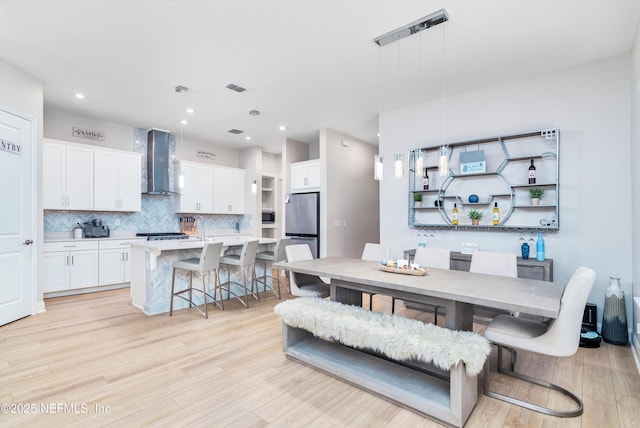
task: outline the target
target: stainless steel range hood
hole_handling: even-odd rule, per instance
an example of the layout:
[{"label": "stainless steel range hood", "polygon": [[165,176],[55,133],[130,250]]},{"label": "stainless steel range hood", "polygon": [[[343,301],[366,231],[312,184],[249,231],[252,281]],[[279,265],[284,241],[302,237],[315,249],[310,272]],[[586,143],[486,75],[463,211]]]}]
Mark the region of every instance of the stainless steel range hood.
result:
[{"label": "stainless steel range hood", "polygon": [[156,195],[165,195],[170,196],[179,194],[171,190],[169,169],[171,156],[170,155],[170,132],[152,128],[148,133],[147,144],[147,191],[143,194]]}]

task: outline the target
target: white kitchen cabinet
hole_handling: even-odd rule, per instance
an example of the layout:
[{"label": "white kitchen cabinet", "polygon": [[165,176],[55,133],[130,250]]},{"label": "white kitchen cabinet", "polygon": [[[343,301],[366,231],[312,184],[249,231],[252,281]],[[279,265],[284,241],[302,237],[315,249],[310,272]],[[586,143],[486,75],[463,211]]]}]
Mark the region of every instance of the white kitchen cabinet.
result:
[{"label": "white kitchen cabinet", "polygon": [[99,285],[107,285],[130,282],[130,266],[131,240],[101,240],[99,243]]},{"label": "white kitchen cabinet", "polygon": [[290,164],[291,176],[291,192],[294,193],[316,191],[320,191],[320,163],[318,159],[313,160],[298,162]]},{"label": "white kitchen cabinet", "polygon": [[93,164],[94,150],[87,146],[72,144],[56,140],[44,140],[43,149],[43,208],[61,210],[93,210]]},{"label": "white kitchen cabinet", "polygon": [[61,291],[95,286],[98,285],[98,262],[99,258],[98,245],[98,241],[79,241],[69,241],[50,243],[44,243],[44,284],[43,291],[48,292]]},{"label": "white kitchen cabinet", "polygon": [[210,165],[181,160],[178,163],[176,178],[178,182],[176,186],[179,189],[180,195],[176,200],[176,205],[175,210],[179,213],[195,213],[210,214],[214,213],[214,168]]},{"label": "white kitchen cabinet", "polygon": [[104,211],[136,212],[141,210],[141,154],[137,153],[111,150],[95,150],[94,157],[94,209]]},{"label": "white kitchen cabinet", "polygon": [[245,214],[245,171],[242,169],[222,167],[214,167],[213,190],[213,205],[214,213],[221,214]]}]

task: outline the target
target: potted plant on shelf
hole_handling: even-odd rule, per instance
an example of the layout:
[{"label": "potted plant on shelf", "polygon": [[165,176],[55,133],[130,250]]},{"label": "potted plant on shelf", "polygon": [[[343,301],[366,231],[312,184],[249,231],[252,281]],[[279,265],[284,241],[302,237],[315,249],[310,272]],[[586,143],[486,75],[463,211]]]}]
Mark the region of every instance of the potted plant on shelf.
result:
[{"label": "potted plant on shelf", "polygon": [[422,204],[422,201],[423,197],[421,193],[414,193],[413,199],[414,201],[414,207],[417,208],[421,208]]},{"label": "potted plant on shelf", "polygon": [[483,216],[483,212],[481,210],[473,209],[467,212],[468,217],[472,220],[472,225],[479,225],[479,221],[481,220]]},{"label": "potted plant on shelf", "polygon": [[529,190],[529,194],[531,199],[531,205],[539,205],[539,200],[543,197],[544,191],[543,189],[539,188],[532,188]]}]

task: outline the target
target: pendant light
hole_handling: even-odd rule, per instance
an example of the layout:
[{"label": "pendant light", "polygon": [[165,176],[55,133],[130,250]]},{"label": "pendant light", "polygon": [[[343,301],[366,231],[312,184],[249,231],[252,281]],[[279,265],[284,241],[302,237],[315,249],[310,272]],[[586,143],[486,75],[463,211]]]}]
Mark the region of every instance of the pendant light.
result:
[{"label": "pendant light", "polygon": [[438,172],[440,176],[447,176],[449,173],[449,156],[450,152],[445,140],[446,134],[446,72],[445,49],[445,25],[442,25],[442,146],[440,147],[438,165]]},{"label": "pendant light", "polygon": [[416,154],[415,155],[415,173],[416,177],[423,177],[424,173],[424,154],[422,150],[418,150]]},{"label": "pendant light", "polygon": [[383,179],[383,157],[380,155],[375,155],[374,158],[374,179],[378,181],[384,180]]},{"label": "pendant light", "polygon": [[395,155],[394,168],[394,177],[397,179],[401,179],[403,175],[404,170],[403,165],[404,161],[403,157],[403,153],[399,152],[398,151]]}]

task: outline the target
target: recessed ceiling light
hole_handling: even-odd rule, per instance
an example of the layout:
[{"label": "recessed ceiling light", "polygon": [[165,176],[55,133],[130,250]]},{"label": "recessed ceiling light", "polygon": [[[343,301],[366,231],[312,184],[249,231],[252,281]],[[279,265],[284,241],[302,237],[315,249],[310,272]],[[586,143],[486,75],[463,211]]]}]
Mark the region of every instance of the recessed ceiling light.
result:
[{"label": "recessed ceiling light", "polygon": [[246,137],[245,135],[245,140],[249,141],[250,139],[251,141],[251,137],[247,135]]},{"label": "recessed ceiling light", "polygon": [[77,94],[76,92],[75,97],[79,99],[83,99],[85,98],[84,94],[78,93]]},{"label": "recessed ceiling light", "polygon": [[183,119],[179,122],[183,125],[186,125],[188,123],[187,120]]},{"label": "recessed ceiling light", "polygon": [[190,107],[186,109],[186,111],[188,114],[192,114],[194,113],[194,109]]},{"label": "recessed ceiling light", "polygon": [[279,127],[280,131],[285,131],[286,129],[287,128],[283,125],[282,125]]}]

